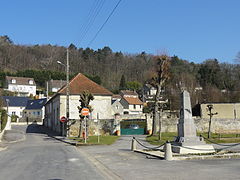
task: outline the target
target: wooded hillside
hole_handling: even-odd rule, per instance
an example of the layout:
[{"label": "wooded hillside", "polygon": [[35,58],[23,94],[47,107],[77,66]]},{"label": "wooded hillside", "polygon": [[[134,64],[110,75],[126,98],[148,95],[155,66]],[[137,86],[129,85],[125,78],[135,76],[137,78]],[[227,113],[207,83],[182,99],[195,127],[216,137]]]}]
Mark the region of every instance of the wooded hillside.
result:
[{"label": "wooded hillside", "polygon": [[[171,57],[171,68],[170,79],[168,82],[165,93],[172,101],[172,106],[176,105],[181,88],[185,88],[191,93],[193,102],[239,102],[240,100],[240,66],[236,64],[219,63],[217,59],[212,59],[206,60],[202,63],[198,64],[185,60],[180,59],[176,56]],[[69,47],[70,52],[69,56],[70,62],[70,72],[72,76],[77,73],[81,72],[96,80],[99,83],[110,90],[116,92],[119,88],[121,79],[124,77],[126,82],[130,82],[130,87],[132,82],[144,84],[149,78],[153,65],[153,56],[144,52],[137,54],[124,54],[120,52],[113,52],[108,46],[101,49],[95,50],[88,48],[84,49],[78,48],[71,44]],[[38,85],[43,87],[46,80],[51,79],[65,79],[65,71],[64,67],[57,64],[57,61],[66,62],[66,47],[49,45],[38,45],[30,46],[16,45],[6,36],[0,36],[0,78],[2,81],[6,74],[20,76],[34,77]]]}]

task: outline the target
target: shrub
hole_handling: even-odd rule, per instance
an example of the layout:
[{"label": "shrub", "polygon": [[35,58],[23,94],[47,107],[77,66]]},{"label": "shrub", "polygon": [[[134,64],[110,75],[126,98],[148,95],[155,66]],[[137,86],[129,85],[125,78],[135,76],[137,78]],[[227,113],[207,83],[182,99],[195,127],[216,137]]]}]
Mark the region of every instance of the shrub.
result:
[{"label": "shrub", "polygon": [[1,108],[0,112],[1,116],[1,131],[5,128],[7,121],[7,114],[6,110],[2,110]]}]

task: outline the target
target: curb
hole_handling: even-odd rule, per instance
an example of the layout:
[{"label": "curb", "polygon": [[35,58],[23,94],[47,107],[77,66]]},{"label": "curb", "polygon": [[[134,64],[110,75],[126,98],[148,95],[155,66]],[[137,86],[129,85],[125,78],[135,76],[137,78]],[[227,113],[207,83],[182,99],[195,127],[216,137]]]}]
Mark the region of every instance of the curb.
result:
[{"label": "curb", "polygon": [[[234,153],[223,154],[207,155],[196,155],[180,156],[173,156],[173,159],[171,159],[177,161],[180,160],[199,160],[216,159],[229,159],[240,158],[240,152],[234,152],[236,153],[232,152]],[[134,150],[134,152],[141,153],[147,155],[148,155],[162,159],[164,159],[164,153],[158,154],[153,152],[141,150]]]}]

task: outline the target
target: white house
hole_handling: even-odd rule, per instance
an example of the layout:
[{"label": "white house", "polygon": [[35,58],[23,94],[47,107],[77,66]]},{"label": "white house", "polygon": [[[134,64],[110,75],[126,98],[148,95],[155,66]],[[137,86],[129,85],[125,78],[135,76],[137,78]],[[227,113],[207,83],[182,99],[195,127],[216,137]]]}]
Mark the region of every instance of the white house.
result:
[{"label": "white house", "polygon": [[126,91],[121,91],[120,93],[122,97],[122,100],[121,98],[120,103],[122,104],[124,111],[123,109],[125,115],[126,114],[142,114],[143,112],[143,102],[138,98],[138,94],[136,92],[125,90]]},{"label": "white house", "polygon": [[15,115],[19,117],[20,119],[23,115],[23,111],[25,108],[27,104],[27,102],[31,99],[26,97],[9,96],[2,96],[4,106],[3,108],[8,111],[8,113],[11,117],[11,115]]},{"label": "white house", "polygon": [[139,97],[143,100],[142,101],[147,103],[148,102],[153,102],[154,100],[155,94],[156,96],[157,89],[151,85],[149,84],[145,84],[142,89],[141,93],[141,97]]},{"label": "white house", "polygon": [[[79,112],[77,107],[80,105],[79,98],[80,100],[80,94],[86,91],[90,92],[94,96],[94,100],[89,103],[93,109],[90,116],[93,119],[113,119],[111,107],[112,93],[103,87],[97,84],[89,79],[85,76],[80,73],[72,79],[69,84],[70,95],[69,98],[69,119],[79,119]],[[48,127],[57,132],[62,133],[62,129],[63,124],[59,121],[62,116],[66,116],[66,86],[64,86],[46,103],[45,108],[45,116],[44,125]]]},{"label": "white house", "polygon": [[42,122],[42,121],[44,117],[45,109],[44,111],[44,106],[47,100],[47,98],[43,98],[41,99],[29,100],[27,103],[26,107],[23,112],[23,117],[24,121],[29,122],[34,122],[34,121],[38,122]]},{"label": "white house", "polygon": [[12,92],[16,92],[18,96],[28,96],[32,95],[35,96],[36,94],[36,84],[33,78],[22,77],[18,77],[6,76],[5,89]]}]

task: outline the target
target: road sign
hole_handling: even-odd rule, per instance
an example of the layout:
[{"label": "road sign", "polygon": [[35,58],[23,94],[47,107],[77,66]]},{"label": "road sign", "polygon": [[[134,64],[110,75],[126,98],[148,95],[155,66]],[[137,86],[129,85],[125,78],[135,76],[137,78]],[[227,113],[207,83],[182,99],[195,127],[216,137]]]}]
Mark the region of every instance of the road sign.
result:
[{"label": "road sign", "polygon": [[60,119],[60,123],[61,122],[63,123],[67,121],[66,117],[64,116],[63,115]]},{"label": "road sign", "polygon": [[89,109],[87,108],[83,108],[81,111],[81,115],[84,116],[88,116],[89,114]]}]

